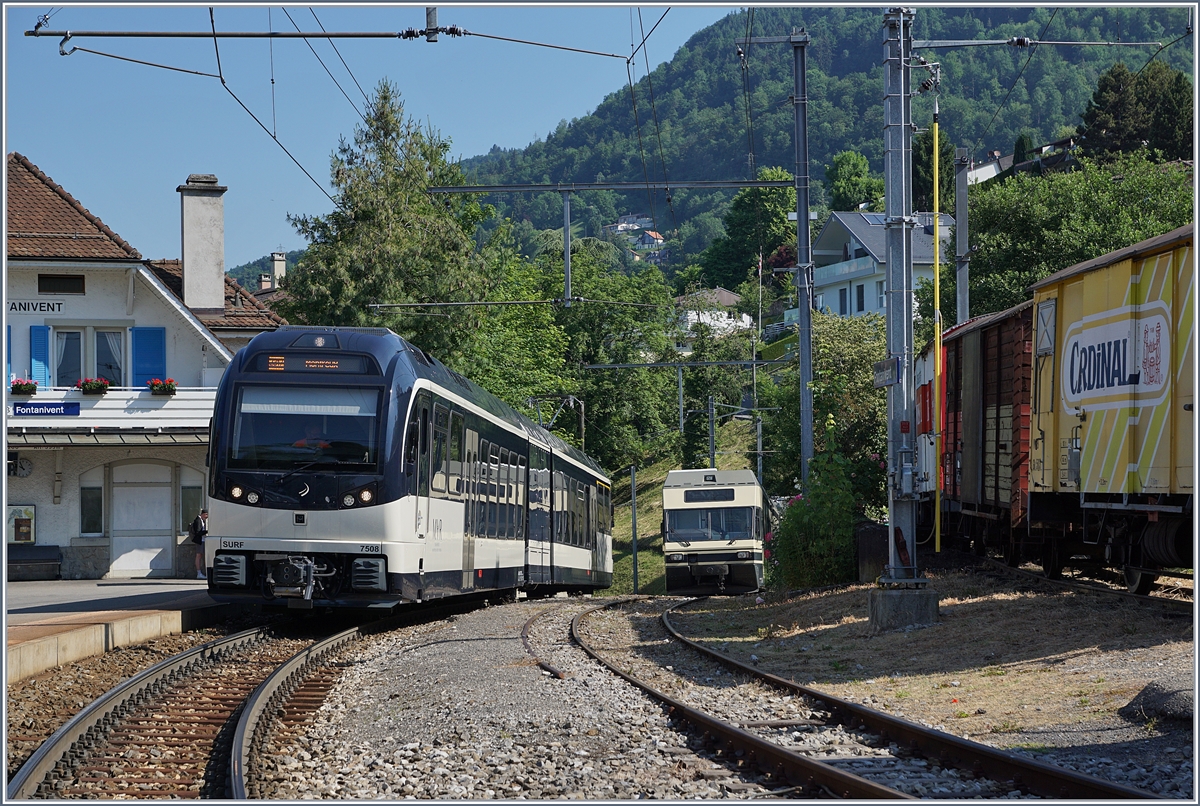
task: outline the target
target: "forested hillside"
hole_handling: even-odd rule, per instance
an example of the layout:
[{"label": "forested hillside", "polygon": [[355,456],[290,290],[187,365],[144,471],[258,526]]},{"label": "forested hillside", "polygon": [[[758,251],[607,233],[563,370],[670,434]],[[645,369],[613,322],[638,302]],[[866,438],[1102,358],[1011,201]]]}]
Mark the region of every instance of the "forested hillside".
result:
[{"label": "forested hillside", "polygon": [[[823,204],[825,167],[839,151],[854,150],[866,156],[873,171],[882,171],[882,10],[846,8],[761,8],[735,13],[694,35],[672,58],[636,83],[637,121],[629,87],[616,88],[588,116],[567,122],[524,149],[499,150],[464,161],[463,167],[473,181],[490,184],[552,182],[742,179],[752,176],[748,131],[752,126],[755,167],[780,166],[793,171],[792,49],[786,45],[755,45],[746,49],[744,67],[733,40],[747,35],[778,36],[802,27],[812,36],[808,51],[809,143],[814,205]],[[943,64],[939,118],[943,135],[979,159],[993,149],[1010,154],[1018,137],[1026,134],[1033,144],[1047,143],[1075,130],[1102,73],[1120,60],[1136,72],[1160,49],[1156,47],[1072,46],[1013,47],[1002,45],[920,50],[925,59]],[[915,39],[1005,39],[1017,35],[1047,41],[1172,43],[1186,32],[1188,9],[1128,6],[1117,8],[918,8],[914,21]],[[658,231],[677,234],[678,251],[693,256],[724,230],[720,218],[732,194],[677,189],[668,203],[664,195],[585,192],[573,195],[572,214],[586,235],[595,235],[619,213],[640,211],[653,214]],[[535,229],[561,227],[562,209],[559,194],[508,194],[490,199],[502,214]],[[1190,75],[1193,57],[1186,39],[1159,52],[1156,58]],[[931,119],[932,99],[924,94],[914,101],[913,120],[921,127]]]}]

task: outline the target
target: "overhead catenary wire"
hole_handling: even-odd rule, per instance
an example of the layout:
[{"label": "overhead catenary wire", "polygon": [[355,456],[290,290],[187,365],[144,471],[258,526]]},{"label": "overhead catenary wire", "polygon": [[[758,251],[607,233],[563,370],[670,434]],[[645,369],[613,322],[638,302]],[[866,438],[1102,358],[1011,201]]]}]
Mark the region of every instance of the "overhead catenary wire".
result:
[{"label": "overhead catenary wire", "polygon": [[[272,107],[272,135],[277,138],[276,104],[274,68],[273,57],[273,40],[268,40],[269,50],[270,76]],[[272,28],[271,13],[271,8],[268,6],[268,28]]]},{"label": "overhead catenary wire", "polygon": [[[351,105],[357,115],[358,115],[365,125],[367,121],[365,117],[337,80],[316,51],[307,37],[304,41],[327,74],[341,93]],[[300,33],[300,28],[284,7],[282,10],[296,29]]]},{"label": "overhead catenary wire", "polygon": [[[368,307],[377,309],[390,308],[470,307],[504,306],[513,305],[563,305],[569,298],[556,298],[545,300],[513,300],[491,301],[465,301],[410,303],[370,303]],[[674,303],[643,303],[609,300],[602,300],[587,298],[579,296],[572,296],[568,300],[573,303],[588,303],[631,307],[658,308],[672,307]]]},{"label": "overhead catenary wire", "polygon": [[[662,141],[661,129],[658,118],[653,90],[650,66],[648,55],[648,48],[644,47],[649,34],[645,33],[642,24],[641,10],[639,6],[638,12],[639,24],[643,34],[641,46],[646,65],[646,78],[651,104],[664,182],[669,181]],[[678,232],[678,224],[673,206],[672,196],[668,187],[665,198],[672,218],[673,231]],[[659,19],[659,24],[670,10],[668,8]],[[657,22],[650,33],[658,26]]]},{"label": "overhead catenary wire", "polygon": [[[632,56],[626,62],[627,75],[634,119],[638,140],[638,151],[642,166],[648,200],[650,207],[651,219],[656,230],[658,229],[654,198],[650,188],[650,179],[647,166],[636,97],[635,83],[633,79],[633,70],[637,67]],[[633,38],[633,30],[632,9],[630,9],[630,29],[631,41]],[[632,40],[630,44],[631,53],[635,50]]]},{"label": "overhead catenary wire", "polygon": [[[362,95],[365,102],[369,103],[369,98],[365,92],[350,68],[332,40],[328,40],[335,53],[340,60]],[[312,7],[308,9],[323,32],[327,31],[320,21]]]},{"label": "overhead catenary wire", "polygon": [[221,81],[222,86],[230,95],[273,140],[293,162],[336,207],[343,206],[329,194],[325,189],[283,144],[241,100],[228,85],[223,75],[221,67],[218,40],[216,36],[214,8],[209,7],[210,21],[214,33],[213,41],[218,70],[217,78]]},{"label": "overhead catenary wire", "polygon": [[[999,114],[1006,105],[1008,100],[1036,51],[1037,43],[1033,43],[1030,48],[1028,57],[1010,86],[1002,102],[996,109],[983,134],[977,142],[974,150],[979,149]],[[1043,28],[1038,40],[1040,41],[1057,15],[1058,8],[1055,7],[1052,14]]]}]

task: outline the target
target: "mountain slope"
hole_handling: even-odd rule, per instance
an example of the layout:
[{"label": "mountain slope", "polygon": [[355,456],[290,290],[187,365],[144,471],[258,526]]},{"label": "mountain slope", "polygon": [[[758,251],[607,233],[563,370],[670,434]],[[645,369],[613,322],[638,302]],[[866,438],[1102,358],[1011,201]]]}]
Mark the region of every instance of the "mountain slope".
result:
[{"label": "mountain slope", "polygon": [[[751,175],[742,69],[733,40],[746,36],[749,20],[745,11],[734,13],[694,35],[672,58],[636,84],[637,122],[628,86],[608,95],[591,114],[560,125],[556,131],[522,149],[498,149],[463,162],[474,181],[491,184],[510,183],[726,179],[743,179]],[[1018,134],[1029,133],[1034,143],[1047,143],[1078,123],[1100,73],[1122,59],[1135,71],[1157,50],[1153,47],[1057,47],[1015,48],[1001,45],[921,51],[924,56],[942,63],[940,119],[942,134],[979,157],[994,149],[1009,153]],[[835,153],[850,149],[866,154],[874,171],[882,171],[882,97],[883,15],[880,9],[828,8],[753,8],[753,35],[779,36],[801,27],[808,32],[808,99],[810,172],[816,184]],[[1123,8],[919,8],[914,19],[916,39],[1005,39],[1014,36],[1066,41],[1172,41],[1184,33],[1188,10],[1128,6]],[[792,48],[778,44],[749,46],[746,61],[756,166],[778,165],[793,171]],[[664,195],[579,193],[572,200],[574,220],[585,222],[585,234],[595,235],[611,209],[653,213],[659,231],[679,230],[686,251],[696,251],[720,231],[719,216],[730,193],[675,191],[669,204]],[[561,226],[561,200],[556,193],[509,195],[492,199],[503,212],[540,228]],[[1158,58],[1190,74],[1193,57],[1186,39],[1159,53]],[[932,100],[924,94],[913,101],[913,120],[922,127],[931,120]],[[814,187],[814,204],[823,201],[822,189]]]}]

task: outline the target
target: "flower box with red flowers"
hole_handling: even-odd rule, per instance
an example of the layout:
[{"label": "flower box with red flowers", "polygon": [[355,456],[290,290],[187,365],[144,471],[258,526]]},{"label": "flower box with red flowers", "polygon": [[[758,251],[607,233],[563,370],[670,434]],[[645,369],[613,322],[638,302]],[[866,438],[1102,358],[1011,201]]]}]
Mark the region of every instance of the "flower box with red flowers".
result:
[{"label": "flower box with red flowers", "polygon": [[148,381],[147,385],[153,395],[176,395],[177,385],[174,379],[169,378],[165,380],[155,378]]},{"label": "flower box with red flowers", "polygon": [[18,378],[11,381],[10,386],[10,395],[32,395],[36,394],[38,384],[36,381]]},{"label": "flower box with red flowers", "polygon": [[107,393],[110,384],[108,380],[104,378],[84,378],[77,381],[75,388],[79,388],[84,395],[102,395]]}]

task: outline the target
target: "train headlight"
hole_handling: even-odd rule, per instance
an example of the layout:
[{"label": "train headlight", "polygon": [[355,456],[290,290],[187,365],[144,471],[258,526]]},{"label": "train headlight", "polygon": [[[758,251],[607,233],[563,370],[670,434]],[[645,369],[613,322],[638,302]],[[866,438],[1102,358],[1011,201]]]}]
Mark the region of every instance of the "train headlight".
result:
[{"label": "train headlight", "polygon": [[355,502],[355,498],[353,494],[348,493],[342,497],[342,505],[345,507],[350,507],[354,506]]},{"label": "train headlight", "polygon": [[259,492],[251,491],[246,494],[246,501],[251,504],[257,504],[260,499]]},{"label": "train headlight", "polygon": [[241,499],[244,493],[244,491],[242,487],[238,485],[235,485],[230,488],[230,494],[232,498],[237,499]]},{"label": "train headlight", "polygon": [[666,559],[671,562],[683,562],[684,558],[683,554],[668,554]]},{"label": "train headlight", "polygon": [[365,488],[360,491],[358,495],[359,499],[362,503],[366,504],[370,503],[373,499],[373,494],[371,490]]},{"label": "train headlight", "polygon": [[750,552],[746,551],[739,551],[737,554],[737,558],[740,560],[750,559]]}]

